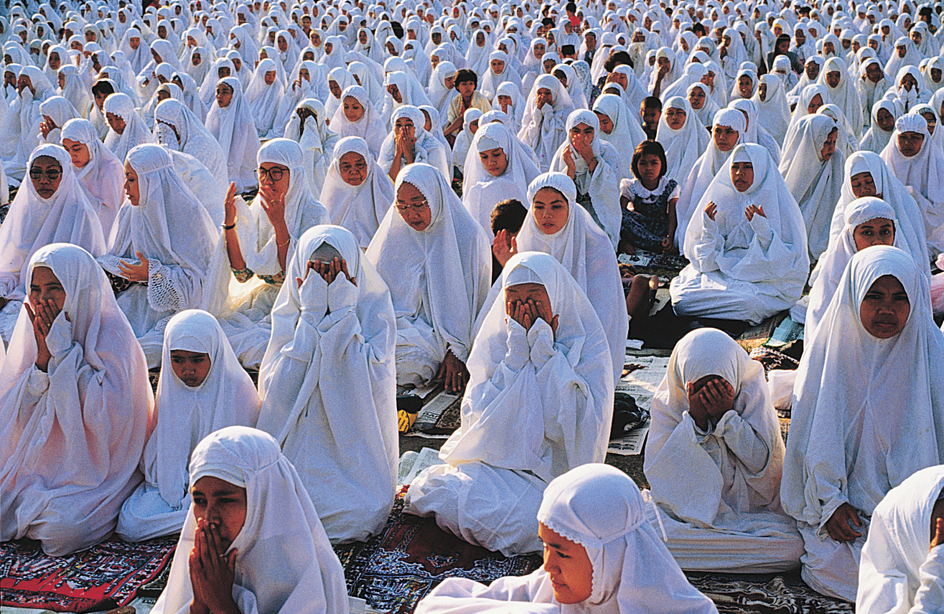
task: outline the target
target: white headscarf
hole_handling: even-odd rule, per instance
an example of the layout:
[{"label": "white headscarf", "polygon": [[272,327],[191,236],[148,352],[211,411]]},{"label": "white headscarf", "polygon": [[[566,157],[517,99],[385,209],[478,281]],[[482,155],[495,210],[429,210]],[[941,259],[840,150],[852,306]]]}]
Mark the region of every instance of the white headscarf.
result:
[{"label": "white headscarf", "polygon": [[758,120],[778,143],[782,145],[790,119],[790,109],[783,88],[782,81],[772,75],[762,75],[759,82],[766,85],[766,94],[763,102],[760,98],[759,88],[752,98],[758,108]]},{"label": "white headscarf", "polygon": [[695,89],[699,89],[703,93],[705,100],[701,109],[693,109],[701,124],[710,131],[712,127],[713,118],[720,109],[710,94],[710,88],[702,82],[698,81],[689,86],[683,93],[691,106],[691,94]]},{"label": "white headscarf", "polygon": [[82,169],[73,169],[77,177],[85,188],[102,225],[102,229],[105,237],[110,236],[111,227],[125,198],[123,186],[125,181],[123,164],[98,138],[96,128],[86,119],[74,119],[69,121],[62,127],[61,138],[85,144],[89,152],[89,161]]},{"label": "white headscarf", "polygon": [[284,126],[273,126],[280,101],[284,93],[284,86],[277,79],[270,85],[266,83],[265,77],[267,72],[276,72],[277,66],[275,60],[267,58],[260,61],[245,92],[245,100],[249,107],[255,122],[256,129],[263,139],[270,138],[283,132]]},{"label": "white headscarf", "polygon": [[427,199],[431,212],[431,222],[422,232],[408,226],[394,206],[390,207],[367,251],[367,257],[391,288],[391,295],[397,318],[411,320],[422,319],[431,327],[444,356],[447,349],[451,349],[456,358],[467,360],[473,338],[473,323],[488,293],[491,253],[485,231],[465,209],[441,172],[427,164],[417,163],[402,169],[397,179],[395,193],[403,183],[410,183]]},{"label": "white headscarf", "polygon": [[857,608],[864,612],[902,612],[912,610],[932,610],[938,607],[936,591],[922,591],[919,598],[919,587],[936,584],[941,580],[928,572],[924,563],[932,554],[940,552],[937,547],[930,549],[933,532],[932,513],[944,487],[944,467],[938,465],[918,471],[891,490],[874,510],[870,525],[868,538],[863,549],[859,574],[859,590],[856,600]]},{"label": "white headscarf", "polygon": [[[667,100],[664,107],[659,121],[656,139],[664,148],[667,161],[667,169],[664,169],[664,175],[677,181],[682,180],[695,165],[698,159],[708,146],[711,139],[711,134],[705,130],[692,110],[687,100],[678,95]],[[685,113],[685,120],[681,128],[677,130],[672,129],[667,122],[667,112],[669,108],[680,109]]]},{"label": "white headscarf", "polygon": [[[337,541],[363,540],[381,530],[391,509],[395,492],[397,452],[395,347],[396,325],[390,294],[383,280],[362,253],[353,234],[338,226],[320,225],[307,230],[299,240],[272,312],[272,333],[260,368],[259,387],[263,402],[258,427],[276,437],[288,457],[294,459],[303,483],[318,506],[318,511],[330,539]],[[341,274],[330,285],[308,267],[310,260],[329,260],[319,252],[324,247],[344,260],[353,282]],[[357,456],[344,453],[355,448],[361,449]],[[312,456],[311,449],[322,451]]]},{"label": "white headscarf", "polygon": [[[603,461],[610,430],[613,389],[605,332],[592,305],[575,280],[553,256],[538,252],[519,252],[506,264],[492,302],[485,311],[468,364],[470,379],[462,404],[461,426],[444,445],[439,457],[452,466],[476,460],[498,468],[528,470],[546,482],[579,465]],[[551,313],[558,318],[555,331],[541,318],[527,331],[506,313],[505,289],[521,283],[540,283],[548,293]]]},{"label": "white headscarf", "polygon": [[499,96],[509,96],[512,100],[508,113],[506,113],[511,121],[510,129],[516,134],[520,130],[522,122],[525,105],[525,101],[520,89],[516,84],[507,81],[501,83],[498,87],[495,93],[495,97],[492,102],[492,109],[501,111],[502,107],[499,101]]},{"label": "white headscarf", "polygon": [[551,235],[545,234],[538,226],[533,215],[528,215],[517,237],[518,251],[537,251],[550,254],[569,272],[584,291],[597,312],[603,327],[611,353],[614,381],[620,377],[625,357],[625,337],[627,332],[628,320],[623,300],[619,298],[623,292],[614,252],[607,236],[593,220],[585,209],[576,203],[576,188],[572,180],[564,173],[544,173],[534,180],[528,187],[528,207],[532,203],[537,192],[544,188],[552,188],[561,194],[568,203],[568,217],[563,228]]},{"label": "white headscarf", "polygon": [[40,248],[51,243],[70,243],[82,247],[97,257],[105,251],[105,240],[99,219],[81,184],[75,176],[69,154],[58,145],[47,144],[36,148],[31,155],[27,167],[31,168],[35,160],[41,156],[54,158],[62,168],[61,182],[55,194],[49,199],[42,198],[36,191],[31,179],[27,176],[10,206],[8,214],[0,229],[0,293],[7,299],[24,300],[26,295],[26,280],[31,256]]},{"label": "white headscarf", "polygon": [[[226,157],[219,143],[192,111],[179,101],[172,99],[167,99],[158,104],[155,110],[157,141],[168,148],[188,154],[196,158],[210,171],[220,184],[224,184],[227,177]],[[172,126],[173,139],[168,139],[169,135],[158,129],[163,124]]]},{"label": "white headscarf", "polygon": [[[545,74],[537,77],[527,100],[521,128],[518,137],[536,152],[540,169],[544,171],[549,168],[556,151],[561,144],[567,141],[567,135],[565,125],[567,118],[573,110],[573,103],[559,80],[552,75]],[[536,102],[537,91],[541,88],[551,90],[553,103],[538,109]]]},{"label": "white headscarf", "polygon": [[894,130],[887,132],[880,128],[878,122],[878,110],[884,109],[891,114],[893,118],[897,121],[900,113],[899,105],[892,98],[882,98],[873,105],[871,112],[871,125],[864,135],[859,144],[859,149],[877,153],[881,153],[889,143]]},{"label": "white headscarf", "polygon": [[[391,118],[391,127],[400,117],[412,120],[415,138],[414,147],[415,163],[425,163],[437,168],[445,178],[451,179],[452,175],[442,143],[425,130],[425,116],[419,108],[405,103],[395,110]],[[391,130],[384,140],[378,159],[378,163],[387,173],[392,166],[396,150],[395,133]]]},{"label": "white headscarf", "polygon": [[[246,517],[243,527],[227,551],[237,551],[234,590],[234,596],[241,611],[257,611],[261,613],[285,613],[307,611],[316,614],[347,614],[349,605],[342,567],[330,544],[315,510],[295,469],[280,451],[277,442],[270,436],[254,429],[232,426],[213,433],[203,440],[193,452],[190,464],[190,487],[203,477],[214,477],[246,489]],[[193,597],[189,568],[189,558],[194,544],[196,523],[191,506],[177,546],[167,586],[152,610],[155,614],[174,614],[187,609]]]},{"label": "white headscarf", "polygon": [[[154,409],[155,426],[144,449],[142,465],[145,480],[123,505],[117,533],[130,541],[139,541],[178,532],[183,525],[190,506],[189,479],[187,469],[192,451],[208,434],[231,425],[251,426],[255,424],[259,414],[260,400],[252,380],[239,363],[219,324],[213,316],[202,310],[185,310],[172,317],[165,328],[160,375]],[[189,387],[175,375],[171,353],[175,350],[206,354],[211,367],[206,378],[198,387]]]},{"label": "white headscarf", "polygon": [[[388,131],[379,112],[374,106],[364,88],[358,85],[354,85],[347,88],[342,92],[341,103],[331,119],[331,129],[341,138],[352,136],[360,137],[367,142],[374,157],[378,157]],[[354,98],[364,109],[364,115],[356,122],[350,122],[344,114],[343,104],[344,98]]]},{"label": "white headscarf", "polygon": [[109,95],[103,106],[104,114],[111,113],[121,118],[125,124],[124,130],[120,135],[110,128],[105,140],[105,144],[122,163],[131,149],[141,144],[149,143],[153,140],[145,122],[138,114],[130,97],[120,92]]},{"label": "white headscarf", "polygon": [[[358,136],[344,137],[336,145],[333,159],[329,168],[320,197],[333,224],[344,227],[353,234],[362,248],[366,249],[394,201],[395,197],[393,186],[386,175],[376,162],[365,140]],[[367,166],[366,177],[359,186],[350,186],[341,179],[339,167],[341,157],[349,153],[355,153],[363,158]]]},{"label": "white headscarf", "polygon": [[242,87],[237,77],[228,77],[220,81],[232,89],[232,97],[229,106],[221,109],[215,99],[207,116],[206,128],[219,143],[226,158],[229,180],[236,183],[237,191],[245,191],[259,184],[254,175],[256,155],[260,145],[259,138],[249,106],[243,95]]},{"label": "white headscarf", "polygon": [[808,248],[813,258],[818,259],[828,246],[830,225],[843,181],[844,155],[837,149],[827,162],[820,159],[820,153],[830,133],[837,129],[836,122],[828,116],[816,114],[802,117],[784,145],[784,156],[780,163],[780,170],[788,188],[799,206],[804,218],[808,239]]},{"label": "white headscarf", "polygon": [[[597,114],[604,114],[609,118],[613,125],[611,133],[607,134],[601,130],[598,135],[600,139],[612,144],[617,152],[630,152],[635,150],[636,146],[647,138],[639,123],[618,95],[605,94],[598,97],[594,103],[593,112]],[[622,178],[632,178],[631,166],[624,159],[621,169]]]},{"label": "white headscarf", "polygon": [[[807,339],[794,390],[793,415],[781,489],[783,507],[793,517],[816,528],[822,527],[841,504],[848,503],[868,517],[889,490],[918,470],[939,463],[944,445],[944,397],[942,365],[944,361],[944,338],[932,319],[928,278],[920,273],[910,255],[893,246],[872,246],[852,258],[820,323]],[[905,289],[911,310],[902,332],[889,339],[874,338],[860,322],[860,304],[876,279],[888,275],[895,277]]]},{"label": "white headscarf", "polygon": [[[4,541],[27,536],[43,541],[46,553],[57,557],[92,545],[112,532],[123,499],[140,478],[136,472],[144,445],[152,404],[144,355],[126,318],[121,312],[105,274],[90,253],[74,245],[54,243],[37,250],[31,257],[26,284],[37,266],[49,268],[64,287],[65,301],[46,338],[52,357],[43,375],[34,367],[37,351],[32,324],[25,308],[21,309],[0,375],[0,456],[3,460],[0,482],[5,501],[17,501],[16,508],[3,508],[0,536]],[[78,529],[63,541],[63,522]],[[42,380],[42,393],[33,392]]]},{"label": "white headscarf", "polygon": [[[857,137],[861,132],[864,121],[862,114],[862,107],[858,92],[846,66],[845,61],[837,57],[830,57],[826,62],[818,77],[818,83],[826,87],[832,103],[839,107],[849,123]],[[838,72],[840,76],[839,84],[835,87],[831,87],[826,80],[826,75],[831,72]]]}]

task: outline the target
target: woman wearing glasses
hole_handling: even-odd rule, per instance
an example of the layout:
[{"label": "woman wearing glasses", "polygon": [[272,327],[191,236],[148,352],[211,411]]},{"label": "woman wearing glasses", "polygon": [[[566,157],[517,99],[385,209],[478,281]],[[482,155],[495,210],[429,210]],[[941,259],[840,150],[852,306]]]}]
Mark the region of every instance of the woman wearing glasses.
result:
[{"label": "woman wearing glasses", "polygon": [[407,167],[399,173],[395,187],[395,204],[388,211],[367,250],[367,257],[390,288],[397,321],[396,368],[398,385],[424,385],[435,379],[443,379],[447,390],[459,392],[469,380],[465,365],[472,343],[474,322],[489,290],[491,252],[485,231],[464,207],[440,170],[422,162]]},{"label": "woman wearing glasses", "polygon": [[29,259],[35,251],[46,245],[58,242],[76,244],[98,257],[105,251],[105,240],[99,219],[74,173],[69,154],[60,146],[48,144],[35,149],[29,159],[28,174],[10,207],[6,220],[0,228],[0,336],[7,343],[27,293],[24,285]]},{"label": "woman wearing glasses", "polygon": [[[236,196],[236,183],[231,184],[224,203],[223,236],[213,260],[212,279],[222,284],[206,296],[205,308],[218,316],[243,366],[258,366],[268,342],[271,325],[267,319],[284,280],[287,266],[298,239],[309,227],[330,222],[326,209],[314,198],[307,178],[305,157],[298,143],[290,139],[280,138],[268,141],[257,153],[259,193],[249,206],[241,197]],[[231,294],[230,276],[239,282],[239,291]]]}]

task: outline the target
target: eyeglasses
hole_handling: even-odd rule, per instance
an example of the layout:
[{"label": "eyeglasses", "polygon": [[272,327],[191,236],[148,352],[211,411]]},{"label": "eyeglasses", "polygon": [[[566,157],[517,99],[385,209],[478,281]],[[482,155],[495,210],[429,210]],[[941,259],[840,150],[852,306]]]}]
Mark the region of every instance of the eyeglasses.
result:
[{"label": "eyeglasses", "polygon": [[278,167],[274,167],[267,169],[260,167],[256,171],[257,178],[261,181],[267,178],[273,182],[279,182],[283,177],[285,171]]},{"label": "eyeglasses", "polygon": [[44,171],[38,168],[31,168],[29,171],[29,175],[32,180],[41,180],[45,176],[50,181],[57,181],[62,173],[61,169],[55,168],[50,168]]},{"label": "eyeglasses", "polygon": [[412,210],[417,212],[421,211],[428,206],[428,200],[424,198],[422,199],[416,199],[412,200],[407,203],[403,203],[403,201],[398,201],[395,206],[398,212],[402,214],[407,212],[412,209]]}]

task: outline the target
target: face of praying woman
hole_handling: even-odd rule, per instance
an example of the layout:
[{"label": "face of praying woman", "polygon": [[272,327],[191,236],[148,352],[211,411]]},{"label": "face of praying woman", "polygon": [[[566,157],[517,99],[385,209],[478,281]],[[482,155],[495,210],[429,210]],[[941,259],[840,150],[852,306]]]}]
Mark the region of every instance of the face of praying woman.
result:
[{"label": "face of praying woman", "polygon": [[545,234],[550,235],[554,234],[563,228],[567,221],[569,210],[569,204],[564,195],[552,188],[544,187],[535,194],[532,204],[531,210],[538,228]]},{"label": "face of praying woman", "polygon": [[733,162],[731,166],[731,175],[732,183],[739,192],[744,192],[750,188],[754,180],[753,164],[749,162]]},{"label": "face of praying woman", "polygon": [[912,157],[917,155],[921,150],[924,139],[925,138],[923,134],[915,132],[904,132],[898,135],[898,144],[901,154],[906,157]]},{"label": "face of praying woman", "polygon": [[69,152],[73,166],[80,169],[85,167],[90,160],[90,153],[88,147],[83,143],[67,139],[63,139],[62,144],[65,149]]},{"label": "face of praying woman", "polygon": [[34,188],[41,198],[46,199],[52,198],[55,194],[62,181],[62,167],[57,159],[47,156],[39,156],[33,162],[29,170],[29,176]]},{"label": "face of praying woman", "polygon": [[743,98],[750,98],[753,94],[753,81],[749,76],[745,75],[738,78],[738,88],[740,93]]},{"label": "face of praying woman", "polygon": [[508,163],[507,156],[502,148],[496,148],[479,152],[479,157],[484,167],[489,174],[494,177],[498,177],[502,175],[507,168]]},{"label": "face of praying woman", "polygon": [[427,199],[416,187],[404,181],[397,190],[395,206],[399,214],[406,224],[419,233],[423,231],[431,224],[431,210]]},{"label": "face of praying woman", "polygon": [[807,108],[808,114],[814,114],[824,105],[823,100],[821,94],[816,94],[811,100]]},{"label": "face of praying woman", "polygon": [[740,134],[731,127],[720,125],[715,125],[713,128],[713,136],[714,142],[720,151],[725,152],[730,151],[737,143]]},{"label": "face of praying woman", "polygon": [[267,86],[271,85],[275,82],[276,78],[276,71],[267,71],[264,75],[264,81]]},{"label": "face of praying woman", "polygon": [[540,523],[538,533],[544,544],[543,556],[544,562],[543,566],[552,583],[554,597],[560,604],[575,604],[588,600],[592,592],[593,569],[585,548],[578,543],[569,540]]},{"label": "face of praying woman", "polygon": [[869,196],[877,196],[877,190],[872,175],[868,172],[863,172],[852,176],[850,179],[851,190],[856,198],[861,198]]},{"label": "face of praying woman", "polygon": [[828,135],[820,152],[820,159],[824,162],[828,161],[834,155],[836,148],[836,144],[838,137],[838,129],[834,128]]},{"label": "face of praying woman", "polygon": [[194,516],[199,525],[201,520],[206,522],[211,530],[218,530],[223,550],[228,549],[241,530],[245,522],[247,511],[246,489],[212,476],[204,476],[197,481],[191,490]]},{"label": "face of praying woman", "polygon": [[936,127],[936,123],[937,121],[934,113],[928,110],[920,113],[922,117],[926,120],[929,134],[933,137]]},{"label": "face of praying woman", "polygon": [[685,123],[686,115],[685,110],[673,107],[669,107],[666,112],[666,122],[669,127],[674,130],[680,130]]},{"label": "face of praying woman", "polygon": [[885,132],[891,132],[894,127],[895,120],[892,114],[887,110],[883,108],[880,108],[876,115],[878,125],[881,130]]},{"label": "face of praying woman", "polygon": [[861,251],[869,247],[877,245],[884,245],[891,246],[894,242],[895,229],[892,221],[882,218],[876,218],[862,223],[855,227],[853,234],[853,238],[857,251]]},{"label": "face of praying woman", "polygon": [[579,123],[569,130],[569,139],[572,146],[578,149],[582,149],[590,146],[594,138],[595,131],[593,127],[585,123]]},{"label": "face of praying woman", "polygon": [[905,74],[900,81],[900,86],[905,88],[905,90],[910,92],[917,84],[915,77],[910,74]]},{"label": "face of praying woman", "polygon": [[220,108],[225,108],[229,106],[232,100],[233,94],[233,89],[228,85],[224,83],[220,83],[216,89],[215,97],[217,103]]},{"label": "face of praying woman", "polygon": [[805,66],[805,72],[807,76],[810,81],[814,81],[817,79],[820,69],[818,63],[814,61],[808,61]]},{"label": "face of praying woman", "polygon": [[832,71],[827,73],[826,74],[825,79],[827,84],[832,88],[838,87],[841,78],[841,74],[837,71]]},{"label": "face of praying woman", "polygon": [[342,91],[338,83],[333,79],[329,79],[328,82],[329,89],[331,93],[336,99],[340,99]]},{"label": "face of praying woman", "polygon": [[354,98],[349,96],[343,99],[343,112],[347,120],[353,123],[357,122],[363,117],[365,110],[363,106]]},{"label": "face of praying woman", "polygon": [[[701,88],[695,88],[689,93],[688,100],[693,110],[700,110],[704,106],[706,98],[705,94]],[[765,87],[763,83],[761,87]]]},{"label": "face of praying woman", "polygon": [[368,171],[368,166],[366,161],[362,155],[356,152],[347,152],[339,158],[338,163],[339,173],[343,181],[347,184],[355,187],[361,185],[367,177]]},{"label": "face of praying woman", "polygon": [[496,76],[500,75],[504,72],[505,66],[505,62],[501,60],[495,59],[490,61],[490,67],[492,71]]},{"label": "face of praying woman", "polygon": [[138,177],[136,171],[126,161],[125,166],[125,176],[126,180],[124,184],[124,190],[127,197],[132,206],[138,206],[140,193],[139,188]]},{"label": "face of praying woman", "polygon": [[209,373],[211,366],[211,362],[207,353],[194,352],[185,350],[178,349],[170,351],[173,374],[179,379],[188,387],[195,388],[202,385]]},{"label": "face of praying woman", "polygon": [[885,275],[877,279],[870,288],[861,302],[859,316],[863,327],[873,336],[880,339],[887,339],[898,335],[903,329],[910,313],[910,303],[906,292],[898,279],[890,275]]},{"label": "face of praying woman", "polygon": [[51,300],[55,307],[54,311],[57,313],[63,309],[66,293],[60,281],[49,267],[42,266],[36,266],[33,270],[29,293],[29,301],[35,313],[39,305],[47,305],[47,301]]}]

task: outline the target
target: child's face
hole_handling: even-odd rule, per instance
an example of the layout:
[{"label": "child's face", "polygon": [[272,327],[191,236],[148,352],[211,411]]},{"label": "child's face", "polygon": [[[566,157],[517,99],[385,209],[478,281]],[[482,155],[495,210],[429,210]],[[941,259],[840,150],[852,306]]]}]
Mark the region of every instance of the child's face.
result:
[{"label": "child's face", "polygon": [[247,502],[246,489],[235,485],[215,477],[206,476],[199,479],[191,490],[194,515],[198,522],[202,520],[206,521],[210,529],[218,531],[224,549],[228,549],[241,530],[245,522],[247,511]]},{"label": "child's face", "polygon": [[560,604],[573,604],[585,601],[591,597],[593,569],[585,548],[580,544],[566,539],[543,524],[539,524],[539,536],[544,543],[543,557],[545,570],[551,579],[554,597]]},{"label": "child's face", "polygon": [[170,354],[173,371],[176,377],[189,387],[194,388],[201,386],[207,377],[211,367],[211,362],[207,353],[201,353],[182,350],[172,350]]}]

